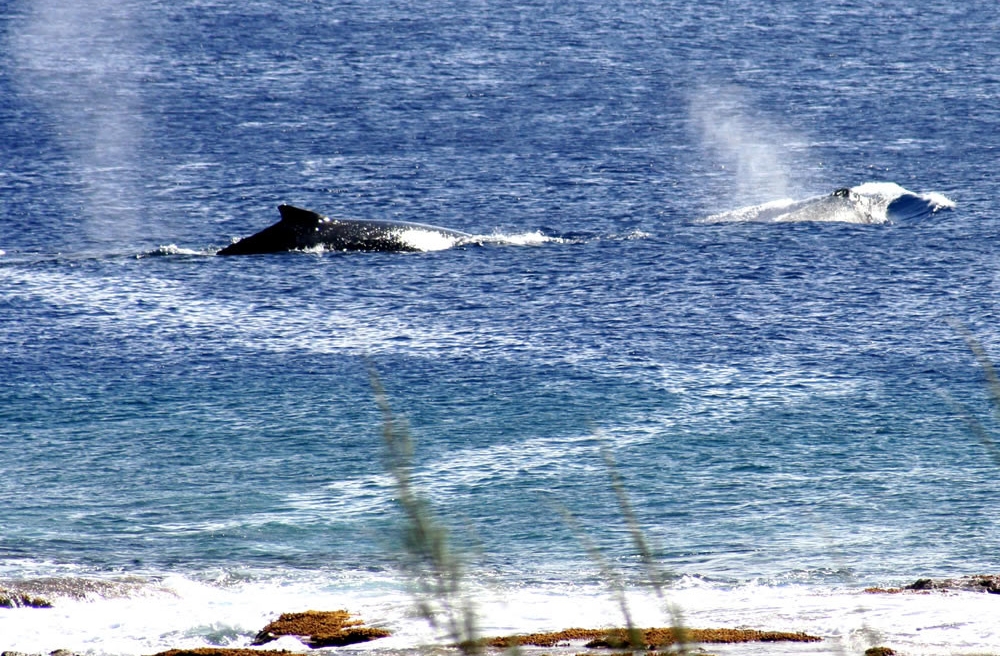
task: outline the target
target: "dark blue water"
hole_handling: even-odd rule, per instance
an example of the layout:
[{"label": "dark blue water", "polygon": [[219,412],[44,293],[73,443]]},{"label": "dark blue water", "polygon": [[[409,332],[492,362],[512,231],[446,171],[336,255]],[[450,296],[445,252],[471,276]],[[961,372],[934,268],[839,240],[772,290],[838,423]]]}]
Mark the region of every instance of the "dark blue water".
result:
[{"label": "dark blue water", "polygon": [[[568,509],[628,578],[642,575],[601,450],[611,453],[659,562],[667,572],[724,586],[804,584],[827,590],[998,570],[999,464],[963,421],[960,406],[993,427],[985,378],[958,325],[998,355],[996,159],[1000,143],[1000,12],[993,3],[717,3],[520,3],[516,6],[433,2],[94,2],[85,7],[15,0],[0,8],[0,577],[19,581],[43,574],[209,577],[247,570],[266,580],[291,581],[304,573],[393,576],[401,520],[383,458],[380,414],[368,374],[373,368],[414,435],[416,481],[481,575],[508,587],[591,584],[599,575],[561,510]],[[311,252],[220,258],[213,252],[276,221],[282,201],[337,217],[417,221],[483,235],[485,244],[412,254]],[[803,199],[870,182],[886,182],[953,201],[954,208],[928,213],[908,195],[882,226],[826,221],[700,223],[707,216],[784,198]]]}]

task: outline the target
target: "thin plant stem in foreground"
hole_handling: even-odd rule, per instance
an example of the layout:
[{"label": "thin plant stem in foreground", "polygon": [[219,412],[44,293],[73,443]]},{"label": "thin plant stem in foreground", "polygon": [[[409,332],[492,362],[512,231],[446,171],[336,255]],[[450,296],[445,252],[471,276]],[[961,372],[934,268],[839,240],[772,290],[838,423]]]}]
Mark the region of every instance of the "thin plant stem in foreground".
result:
[{"label": "thin plant stem in foreground", "polygon": [[630,501],[621,475],[611,452],[607,447],[602,447],[602,455],[611,479],[611,484],[617,498],[620,510],[628,528],[633,544],[638,552],[646,571],[648,581],[664,605],[677,638],[677,651],[682,654],[688,653],[688,639],[680,609],[668,601],[664,591],[665,577],[662,570],[656,561]]},{"label": "thin plant stem in foreground", "polygon": [[405,516],[404,537],[404,566],[415,589],[418,612],[433,628],[445,630],[449,638],[464,654],[481,654],[482,646],[478,639],[476,615],[471,601],[462,591],[463,576],[460,561],[449,549],[447,531],[435,518],[429,502],[415,489],[412,478],[413,442],[406,422],[393,413],[383,386],[374,368],[369,366],[370,383],[381,412],[386,467],[395,482],[396,499]]},{"label": "thin plant stem in foreground", "polygon": [[645,647],[643,633],[634,623],[625,593],[625,587],[621,578],[611,567],[598,547],[585,533],[577,520],[567,508],[559,507],[565,522],[573,532],[579,542],[583,545],[591,559],[597,566],[604,582],[608,584],[618,604],[626,624],[626,635],[631,649],[641,649]]},{"label": "thin plant stem in foreground", "polygon": [[[961,325],[952,323],[962,335],[983,371],[986,378],[987,388],[990,394],[994,415],[1000,420],[1000,380],[992,361],[982,345],[968,329]],[[1000,466],[1000,447],[981,421],[977,418],[966,408],[946,393],[942,391],[942,395],[963,419],[997,466]]]}]

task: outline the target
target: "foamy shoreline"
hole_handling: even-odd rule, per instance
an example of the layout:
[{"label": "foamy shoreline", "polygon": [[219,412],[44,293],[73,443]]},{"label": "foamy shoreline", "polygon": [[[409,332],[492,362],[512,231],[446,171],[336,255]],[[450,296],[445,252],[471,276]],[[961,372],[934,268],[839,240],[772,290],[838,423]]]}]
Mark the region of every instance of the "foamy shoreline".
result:
[{"label": "foamy shoreline", "polygon": [[[259,655],[267,651],[313,653],[307,641],[288,633],[255,647],[251,641],[284,612],[311,609],[349,609],[353,619],[392,635],[367,642],[321,649],[396,656],[437,651],[459,653],[441,646],[449,642],[413,613],[413,600],[403,591],[390,598],[383,589],[366,596],[356,590],[318,593],[298,586],[245,584],[219,587],[185,580],[124,578],[110,581],[49,579],[0,583],[0,605],[15,590],[45,603],[35,607],[0,608],[0,650],[33,656],[149,656],[175,650],[172,656],[209,649],[219,656],[237,656],[217,651],[229,647]],[[872,647],[889,647],[901,654],[1000,654],[1000,629],[993,620],[1000,611],[1000,594],[993,594],[1000,576],[975,576],[950,579],[920,579],[904,586],[836,591],[792,586],[699,587],[697,580],[669,591],[671,602],[680,608],[683,625],[690,628],[800,633],[818,640],[806,642],[749,642],[725,645],[698,639],[708,652],[737,656],[817,654],[863,654]],[[587,630],[604,633],[621,624],[621,615],[604,590],[582,592],[569,588],[561,591],[480,590],[473,595],[480,618],[480,636],[502,636],[558,633],[570,627],[592,627]],[[655,597],[635,590],[628,595],[635,624],[645,627],[664,626],[664,609]],[[522,646],[526,654],[576,654],[586,650],[592,635],[576,638],[568,635],[539,647]],[[589,653],[610,653],[596,648]]]}]

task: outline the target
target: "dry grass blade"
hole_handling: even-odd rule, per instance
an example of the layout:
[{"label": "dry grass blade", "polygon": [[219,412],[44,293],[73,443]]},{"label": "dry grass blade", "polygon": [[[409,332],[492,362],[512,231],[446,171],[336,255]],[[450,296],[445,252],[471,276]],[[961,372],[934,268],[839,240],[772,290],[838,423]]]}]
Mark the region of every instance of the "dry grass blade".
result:
[{"label": "dry grass blade", "polygon": [[[994,415],[1000,420],[1000,379],[992,362],[982,345],[969,330],[959,324],[953,324],[962,335],[983,371],[986,378],[987,386],[991,398]],[[995,463],[1000,467],[1000,447],[981,421],[948,394],[942,393],[944,397],[965,421],[970,429],[986,450]]]},{"label": "dry grass blade", "polygon": [[655,558],[628,497],[625,485],[612,454],[607,447],[602,447],[602,454],[611,479],[612,487],[616,495],[621,513],[626,522],[631,538],[646,570],[648,581],[666,608],[676,637],[673,642],[677,645],[678,652],[684,654],[688,651],[687,647],[689,641],[687,632],[684,628],[683,618],[679,608],[667,601],[664,591],[665,577]]},{"label": "dry grass blade", "polygon": [[476,615],[470,599],[462,592],[462,572],[459,560],[449,549],[447,532],[434,517],[430,505],[415,489],[412,480],[413,443],[406,423],[392,412],[387,395],[374,368],[369,366],[370,383],[383,418],[382,426],[387,468],[395,483],[398,503],[405,516],[404,543],[406,554],[404,561],[410,581],[414,585],[419,613],[435,628],[443,628],[451,641],[467,654],[478,654],[483,650],[478,638]]},{"label": "dry grass blade", "polygon": [[576,519],[568,509],[561,507],[560,510],[566,523],[586,550],[588,554],[598,567],[602,578],[609,586],[619,606],[626,624],[626,630],[629,644],[635,649],[642,649],[644,645],[642,635],[633,622],[625,593],[625,588],[621,578],[610,566],[600,550],[593,541],[589,539]]}]

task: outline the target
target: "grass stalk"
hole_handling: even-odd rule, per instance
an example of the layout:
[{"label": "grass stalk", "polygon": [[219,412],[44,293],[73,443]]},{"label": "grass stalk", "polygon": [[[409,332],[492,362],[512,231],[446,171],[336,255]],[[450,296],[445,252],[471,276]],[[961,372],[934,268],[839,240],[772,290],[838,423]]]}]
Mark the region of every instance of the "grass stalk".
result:
[{"label": "grass stalk", "polygon": [[382,416],[382,429],[385,452],[385,466],[395,482],[396,499],[405,517],[403,537],[405,556],[404,567],[414,588],[418,612],[433,628],[446,631],[450,641],[468,656],[481,654],[483,648],[479,638],[476,614],[471,601],[463,592],[463,575],[460,560],[449,548],[447,531],[435,517],[430,504],[418,491],[413,483],[412,464],[414,449],[412,437],[405,421],[393,413],[384,388],[374,368],[369,366],[370,383]]},{"label": "grass stalk", "polygon": [[611,484],[616,496],[623,519],[624,519],[634,546],[638,553],[645,569],[647,580],[663,604],[669,617],[671,625],[676,635],[677,652],[681,654],[688,654],[689,635],[685,629],[682,614],[679,608],[667,600],[664,590],[666,577],[655,558],[630,501],[624,482],[610,449],[602,446],[602,455],[611,480]]},{"label": "grass stalk", "polygon": [[[959,324],[953,324],[963,337],[983,371],[985,377],[995,418],[1000,419],[1000,380],[992,361],[979,341],[968,329]],[[1000,467],[1000,447],[982,422],[965,407],[946,393],[942,391],[942,395],[963,419],[971,431],[987,452],[996,465]]]},{"label": "grass stalk", "polygon": [[561,506],[560,510],[564,520],[579,541],[584,547],[591,559],[598,567],[602,580],[608,584],[615,599],[622,613],[626,626],[626,635],[629,645],[632,649],[641,649],[645,648],[643,633],[634,623],[625,593],[625,586],[620,575],[614,571],[601,551],[597,546],[586,534],[577,520],[568,509]]}]

